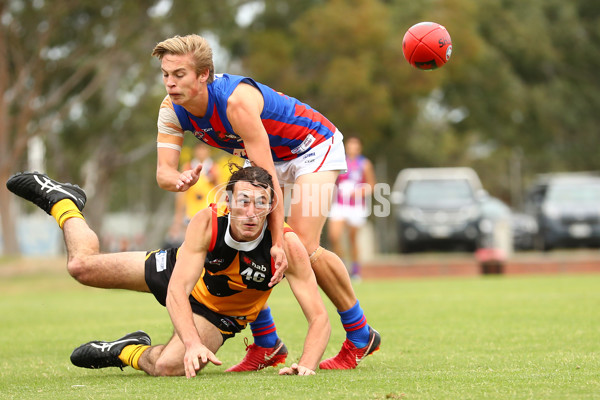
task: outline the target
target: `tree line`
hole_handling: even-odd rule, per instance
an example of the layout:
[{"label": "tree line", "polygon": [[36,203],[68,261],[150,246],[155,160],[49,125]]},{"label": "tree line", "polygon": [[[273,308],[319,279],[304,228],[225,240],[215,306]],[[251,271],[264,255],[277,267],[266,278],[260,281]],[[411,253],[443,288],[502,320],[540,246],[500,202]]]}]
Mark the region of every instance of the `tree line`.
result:
[{"label": "tree line", "polygon": [[[362,137],[366,154],[378,167],[379,179],[391,183],[399,170],[406,167],[471,166],[477,170],[489,192],[517,206],[519,187],[525,185],[538,173],[555,171],[600,170],[600,160],[594,155],[600,141],[596,117],[600,104],[599,80],[600,3],[590,0],[563,1],[559,0],[433,0],[416,2],[404,0],[316,0],[142,1],[110,0],[102,2],[6,0],[0,3],[0,156],[0,178],[4,183],[12,173],[27,168],[28,145],[34,137],[46,145],[45,169],[60,180],[81,183],[92,196],[86,213],[92,227],[99,229],[104,211],[125,209],[154,213],[169,213],[172,196],[159,190],[155,182],[155,142],[158,105],[165,94],[161,81],[158,61],[149,57],[154,44],[175,34],[197,33],[209,37],[216,48],[216,71],[246,74],[286,94],[300,98],[327,116],[344,134]],[[447,66],[428,73],[411,68],[402,55],[402,38],[407,28],[419,21],[434,21],[446,26],[453,40],[453,55]],[[18,252],[14,231],[15,221],[14,200],[2,184],[0,191],[0,210],[5,254]]]}]

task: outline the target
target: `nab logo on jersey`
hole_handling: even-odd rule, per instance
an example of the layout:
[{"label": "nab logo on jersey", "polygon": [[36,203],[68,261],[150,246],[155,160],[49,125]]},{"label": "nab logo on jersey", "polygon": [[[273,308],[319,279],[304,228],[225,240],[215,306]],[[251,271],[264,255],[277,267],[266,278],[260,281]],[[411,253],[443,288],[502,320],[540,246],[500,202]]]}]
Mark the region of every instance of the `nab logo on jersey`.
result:
[{"label": "nab logo on jersey", "polygon": [[267,270],[265,266],[257,264],[247,256],[243,256],[242,261],[241,270],[242,268],[241,274],[244,280],[259,283],[264,282],[266,278],[266,274],[265,273]]}]

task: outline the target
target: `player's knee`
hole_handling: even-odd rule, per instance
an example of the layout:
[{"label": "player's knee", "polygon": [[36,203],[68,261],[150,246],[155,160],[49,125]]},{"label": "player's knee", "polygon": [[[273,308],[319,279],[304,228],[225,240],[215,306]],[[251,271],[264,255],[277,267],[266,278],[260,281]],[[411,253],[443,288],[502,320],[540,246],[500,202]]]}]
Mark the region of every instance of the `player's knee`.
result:
[{"label": "player's knee", "polygon": [[309,254],[315,251],[320,245],[320,243],[319,238],[308,237],[308,236],[300,234],[301,233],[296,232],[296,233],[302,244]]},{"label": "player's knee", "polygon": [[174,364],[171,360],[166,359],[163,357],[159,357],[156,361],[153,371],[152,375],[157,376],[181,376],[185,374],[183,367],[181,363]]}]

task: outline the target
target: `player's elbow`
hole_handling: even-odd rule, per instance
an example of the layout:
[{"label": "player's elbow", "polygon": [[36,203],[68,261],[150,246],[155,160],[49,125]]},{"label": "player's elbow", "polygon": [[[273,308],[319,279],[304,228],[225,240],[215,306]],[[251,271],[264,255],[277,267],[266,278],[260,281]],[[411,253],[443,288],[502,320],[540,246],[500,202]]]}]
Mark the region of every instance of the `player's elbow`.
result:
[{"label": "player's elbow", "polygon": [[97,274],[94,272],[98,269],[85,257],[73,257],[68,260],[67,265],[67,269],[70,275],[81,284],[95,287],[100,285],[96,278]]}]

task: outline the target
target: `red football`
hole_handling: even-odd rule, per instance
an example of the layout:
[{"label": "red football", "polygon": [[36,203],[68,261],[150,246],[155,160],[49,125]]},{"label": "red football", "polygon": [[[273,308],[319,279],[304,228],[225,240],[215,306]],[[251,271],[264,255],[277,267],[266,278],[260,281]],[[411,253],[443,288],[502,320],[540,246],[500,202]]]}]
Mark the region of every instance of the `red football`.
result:
[{"label": "red football", "polygon": [[433,22],[421,22],[410,27],[404,36],[402,45],[404,55],[408,62],[416,68],[423,70],[430,70],[438,68],[444,65],[449,59],[452,53],[452,44],[450,35],[444,26]]}]

